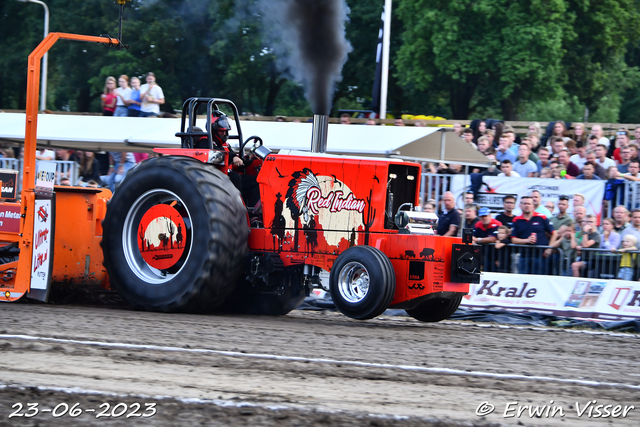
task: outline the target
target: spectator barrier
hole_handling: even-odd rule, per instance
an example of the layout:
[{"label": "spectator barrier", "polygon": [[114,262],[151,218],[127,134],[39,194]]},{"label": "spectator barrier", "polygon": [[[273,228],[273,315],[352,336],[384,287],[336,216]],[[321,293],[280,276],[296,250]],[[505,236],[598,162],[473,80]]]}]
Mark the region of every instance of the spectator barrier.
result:
[{"label": "spectator barrier", "polygon": [[539,313],[558,316],[598,320],[640,320],[640,283],[631,281],[532,275],[519,275],[496,273],[483,273],[479,284],[471,284],[469,294],[462,299],[461,306],[476,309],[496,309],[519,313]]},{"label": "spectator barrier", "polygon": [[[56,164],[56,184],[59,185],[62,178],[66,177],[70,179],[70,185],[77,185],[79,182],[79,165],[74,161],[51,161]],[[17,184],[18,188],[17,192],[20,193],[22,186],[22,178],[23,162],[24,161],[12,158],[0,158],[0,168],[5,169],[17,170],[19,171]]]}]

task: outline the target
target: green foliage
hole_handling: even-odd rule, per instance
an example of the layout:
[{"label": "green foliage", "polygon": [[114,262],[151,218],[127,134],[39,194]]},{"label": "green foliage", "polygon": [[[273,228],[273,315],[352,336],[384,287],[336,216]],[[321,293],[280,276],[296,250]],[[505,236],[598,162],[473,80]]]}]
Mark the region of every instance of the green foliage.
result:
[{"label": "green foliage", "polygon": [[[395,0],[391,36],[391,65],[387,109],[395,115],[405,112],[437,115],[452,118],[486,117],[529,120],[583,120],[585,106],[590,110],[589,120],[640,122],[640,25],[640,0]],[[258,0],[134,0],[125,7],[124,42],[130,49],[120,50],[99,45],[59,41],[49,54],[48,109],[100,112],[100,97],[106,76],[141,76],[152,70],[166,95],[165,112],[181,108],[183,100],[191,96],[214,96],[232,99],[244,113],[297,116],[312,114],[301,87],[277,71],[275,49],[269,43],[269,28],[265,28],[255,5]],[[25,108],[27,57],[42,39],[44,13],[39,5],[7,0],[0,5],[0,108],[15,109]],[[345,31],[353,47],[334,95],[333,112],[340,108],[369,109],[374,76],[376,46],[383,0],[346,0],[351,12]],[[94,35],[117,34],[118,5],[108,0],[46,0],[51,10],[51,31]]]}]

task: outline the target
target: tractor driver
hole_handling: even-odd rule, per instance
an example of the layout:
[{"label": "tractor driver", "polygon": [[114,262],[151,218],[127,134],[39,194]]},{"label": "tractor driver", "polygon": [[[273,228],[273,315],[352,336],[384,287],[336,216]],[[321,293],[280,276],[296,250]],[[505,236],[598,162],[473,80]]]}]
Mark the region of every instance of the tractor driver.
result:
[{"label": "tractor driver", "polygon": [[215,147],[216,148],[226,150],[229,154],[229,162],[238,167],[244,166],[244,163],[241,157],[236,154],[227,142],[231,128],[227,116],[223,113],[217,110],[212,113],[211,130],[212,141]]}]

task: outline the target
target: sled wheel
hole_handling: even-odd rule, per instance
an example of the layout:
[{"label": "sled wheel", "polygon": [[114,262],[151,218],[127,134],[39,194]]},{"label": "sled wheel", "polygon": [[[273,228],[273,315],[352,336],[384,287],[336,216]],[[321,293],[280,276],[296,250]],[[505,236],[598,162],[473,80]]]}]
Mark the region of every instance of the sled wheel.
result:
[{"label": "sled wheel", "polygon": [[221,304],[234,287],[242,268],[242,262],[247,250],[248,229],[245,209],[240,195],[227,176],[213,167],[187,157],[174,156],[147,160],[129,172],[108,204],[103,226],[102,245],[105,265],[113,288],[132,304],[147,310],[173,312],[198,312],[210,310]]},{"label": "sled wheel", "polygon": [[361,320],[373,318],[384,312],[392,300],[395,292],[395,274],[389,258],[378,249],[368,246],[354,246],[341,253],[334,263],[330,275],[330,286],[331,296],[337,308],[345,315],[352,318]]},{"label": "sled wheel", "polygon": [[457,296],[449,298],[434,298],[423,302],[413,309],[407,309],[406,312],[412,317],[420,321],[427,322],[437,322],[449,318],[458,308],[461,302],[462,296]]}]

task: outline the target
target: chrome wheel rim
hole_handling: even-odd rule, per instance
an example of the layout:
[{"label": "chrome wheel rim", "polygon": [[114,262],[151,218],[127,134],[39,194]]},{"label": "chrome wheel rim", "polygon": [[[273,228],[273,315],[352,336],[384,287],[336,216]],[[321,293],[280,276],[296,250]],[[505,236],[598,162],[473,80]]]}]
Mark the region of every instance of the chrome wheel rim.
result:
[{"label": "chrome wheel rim", "polygon": [[[172,279],[179,274],[187,263],[191,253],[193,241],[193,233],[191,216],[187,207],[181,198],[171,191],[163,189],[155,189],[142,194],[132,205],[124,221],[122,240],[124,255],[129,268],[139,279],[151,284],[162,284]],[[154,268],[145,261],[138,246],[138,238],[137,231],[143,216],[150,208],[159,204],[166,204],[171,206],[179,212],[185,225],[185,249],[181,258],[175,266],[165,270]]]},{"label": "chrome wheel rim", "polygon": [[369,290],[370,278],[368,271],[361,263],[353,261],[346,264],[340,271],[338,279],[338,289],[342,298],[349,303],[357,303],[363,300],[366,296]]}]

